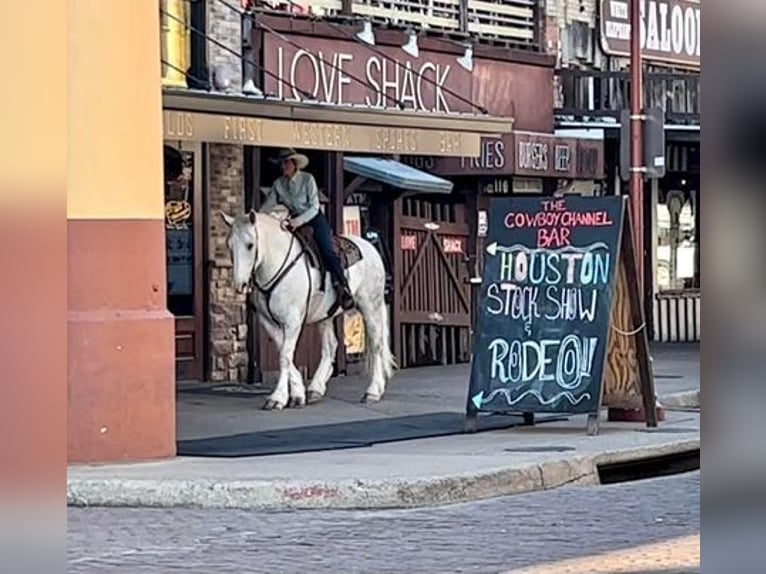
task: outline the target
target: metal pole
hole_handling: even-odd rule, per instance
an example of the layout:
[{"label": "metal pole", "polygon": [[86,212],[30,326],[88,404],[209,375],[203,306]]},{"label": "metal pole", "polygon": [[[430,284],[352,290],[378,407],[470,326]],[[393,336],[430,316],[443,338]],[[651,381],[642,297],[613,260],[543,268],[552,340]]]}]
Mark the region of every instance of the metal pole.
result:
[{"label": "metal pole", "polygon": [[643,286],[644,282],[643,211],[643,174],[640,170],[643,166],[642,133],[643,84],[642,77],[642,64],[640,40],[640,0],[631,0],[630,24],[631,34],[630,66],[631,74],[631,84],[630,105],[631,119],[630,134],[631,138],[630,155],[630,203],[632,212],[633,230],[640,298],[640,302],[643,309],[644,293]]}]

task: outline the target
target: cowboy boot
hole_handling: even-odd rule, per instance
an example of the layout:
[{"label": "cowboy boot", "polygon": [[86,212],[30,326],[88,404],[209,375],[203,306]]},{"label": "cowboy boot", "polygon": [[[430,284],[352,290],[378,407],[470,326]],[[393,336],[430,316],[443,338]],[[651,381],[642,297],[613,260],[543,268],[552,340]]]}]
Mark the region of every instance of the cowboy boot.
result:
[{"label": "cowboy boot", "polygon": [[341,299],[341,304],[344,310],[347,311],[355,307],[355,302],[352,294],[348,284],[344,282],[342,286]]},{"label": "cowboy boot", "polygon": [[347,282],[344,277],[344,280],[335,282],[334,286],[339,303],[343,310],[347,311],[355,306],[355,304],[353,296]]}]

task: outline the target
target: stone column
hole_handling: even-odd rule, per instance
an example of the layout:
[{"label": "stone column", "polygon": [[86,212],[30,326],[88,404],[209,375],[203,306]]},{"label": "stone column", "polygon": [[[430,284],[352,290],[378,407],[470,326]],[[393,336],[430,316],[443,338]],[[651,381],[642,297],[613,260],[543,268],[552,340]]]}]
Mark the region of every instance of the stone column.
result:
[{"label": "stone column", "polygon": [[175,413],[174,320],[166,309],[166,280],[162,148],[162,111],[160,83],[159,10],[154,2],[104,2],[100,0],[71,0],[69,7],[68,69],[69,90],[67,226],[68,237],[68,462],[101,462],[169,457],[175,455]]},{"label": "stone column", "polygon": [[244,296],[236,293],[232,287],[232,268],[231,257],[226,244],[228,229],[219,214],[219,209],[231,215],[244,212],[244,150],[242,146],[212,144],[208,146],[209,152],[209,174],[208,197],[209,214],[208,239],[209,250],[208,257],[209,296],[208,307],[209,328],[208,351],[210,369],[208,375],[209,380],[216,382],[225,381],[247,381],[247,320]]}]

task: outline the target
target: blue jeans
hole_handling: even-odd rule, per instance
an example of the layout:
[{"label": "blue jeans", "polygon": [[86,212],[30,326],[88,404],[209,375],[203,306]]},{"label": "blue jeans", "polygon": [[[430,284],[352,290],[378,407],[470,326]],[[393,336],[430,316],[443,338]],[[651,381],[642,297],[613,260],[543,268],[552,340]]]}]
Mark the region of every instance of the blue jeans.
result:
[{"label": "blue jeans", "polygon": [[333,246],[333,233],[328,221],[324,214],[320,213],[304,225],[312,227],[313,235],[324,264],[333,278],[333,284],[338,285],[347,285],[340,259]]}]

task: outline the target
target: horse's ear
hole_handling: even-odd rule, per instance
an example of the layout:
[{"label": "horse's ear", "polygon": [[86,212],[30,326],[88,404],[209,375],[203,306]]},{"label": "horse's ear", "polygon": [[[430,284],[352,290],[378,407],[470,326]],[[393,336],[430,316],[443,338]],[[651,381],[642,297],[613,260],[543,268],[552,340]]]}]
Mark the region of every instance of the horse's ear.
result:
[{"label": "horse's ear", "polygon": [[256,214],[255,210],[251,210],[248,215],[249,220],[252,226],[256,224]]},{"label": "horse's ear", "polygon": [[218,212],[227,226],[231,227],[233,225],[234,221],[235,218],[227,214],[224,211],[220,210]]}]

